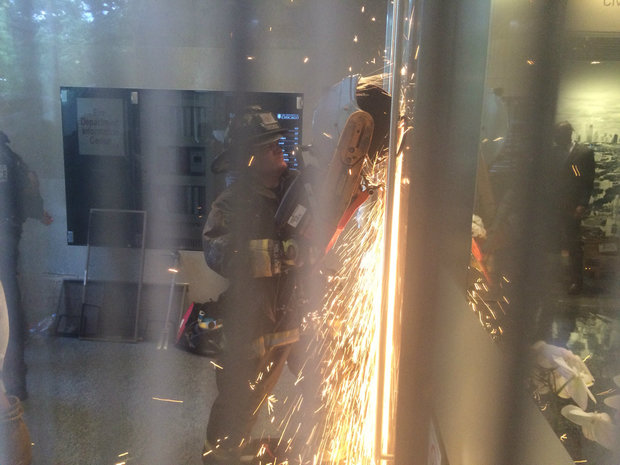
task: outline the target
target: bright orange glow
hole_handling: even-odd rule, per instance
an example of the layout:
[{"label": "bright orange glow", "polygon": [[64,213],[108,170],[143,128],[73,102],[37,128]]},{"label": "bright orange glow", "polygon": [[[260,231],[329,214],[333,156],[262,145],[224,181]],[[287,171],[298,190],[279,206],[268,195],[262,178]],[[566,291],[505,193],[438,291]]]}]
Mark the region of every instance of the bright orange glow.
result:
[{"label": "bright orange glow", "polygon": [[[376,417],[378,330],[380,323],[384,202],[384,189],[378,189],[375,193],[358,211],[336,244],[335,251],[341,265],[331,282],[324,298],[324,306],[317,316],[321,333],[326,334],[327,341],[322,399],[326,417],[320,444],[314,458],[317,463],[337,463],[362,464],[371,463],[375,454],[374,444]],[[382,180],[385,176],[385,162],[378,166],[369,167],[371,177]]]},{"label": "bright orange glow", "polygon": [[[325,413],[324,427],[319,432],[321,439],[313,458],[313,463],[363,465],[376,463],[376,457],[390,455],[393,436],[396,373],[398,336],[396,311],[399,297],[397,282],[398,266],[400,191],[402,172],[402,157],[398,157],[392,202],[391,228],[385,228],[385,203],[387,193],[384,187],[376,188],[356,213],[340,236],[334,249],[341,267],[333,276],[323,300],[323,308],[316,316],[320,333],[325,335],[324,380],[322,387],[322,408]],[[387,174],[387,160],[383,157],[377,164],[365,166],[364,175],[374,186],[384,186]],[[390,230],[390,251],[384,253],[384,232]],[[382,306],[387,310],[383,327],[386,334],[380,337]],[[381,351],[385,356],[385,363],[380,374],[379,357]],[[379,432],[381,439],[381,450],[377,451],[375,438]],[[387,288],[382,290],[384,283],[384,270],[387,274]],[[384,395],[379,399],[379,385]],[[382,418],[377,422],[378,411]]]},{"label": "bright orange glow", "polygon": [[400,214],[402,166],[403,156],[399,155],[396,161],[392,210],[391,237],[389,255],[389,270],[387,296],[387,314],[385,315],[386,333],[384,338],[385,342],[379,350],[385,350],[385,364],[383,376],[383,399],[378,400],[383,402],[381,425],[381,432],[382,444],[381,455],[387,455],[392,452],[390,441],[393,435],[393,419],[394,397],[397,369],[397,358],[395,354],[395,344],[397,340],[396,324],[398,307],[397,303],[398,293],[397,277],[399,261]]}]

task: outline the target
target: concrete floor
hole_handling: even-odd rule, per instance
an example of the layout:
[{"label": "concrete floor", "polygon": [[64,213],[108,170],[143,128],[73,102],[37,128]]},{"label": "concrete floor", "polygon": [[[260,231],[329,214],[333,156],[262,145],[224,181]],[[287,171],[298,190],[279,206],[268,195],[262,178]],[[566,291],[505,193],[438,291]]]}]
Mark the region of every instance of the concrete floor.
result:
[{"label": "concrete floor", "polygon": [[[216,394],[214,367],[210,359],[185,352],[170,345],[168,350],[158,350],[156,341],[133,343],[93,341],[33,334],[28,342],[26,356],[28,365],[29,399],[24,403],[26,420],[33,442],[33,465],[102,465],[123,463],[141,465],[199,465],[209,410]],[[615,279],[605,282],[588,280],[584,293],[578,296],[568,296],[562,291],[554,292],[541,328],[547,342],[569,348],[581,356],[594,355],[588,363],[597,381],[595,394],[613,386],[609,378],[620,373],[620,362],[616,356],[620,347],[620,285]],[[583,439],[577,430],[575,442],[566,445],[575,460],[596,458],[597,465],[607,465],[608,454],[593,442]],[[275,391],[276,397],[282,398],[292,393],[294,377],[286,370]],[[277,433],[264,411],[256,427],[270,436]]]},{"label": "concrete floor", "polygon": [[[43,336],[32,336],[27,347],[29,398],[24,403],[26,422],[30,430],[33,447],[33,465],[101,465],[122,463],[148,465],[199,465],[210,406],[216,394],[214,370],[211,359],[191,354],[170,346],[168,350],[157,350],[157,344],[152,342],[133,343],[88,341],[75,338]],[[282,378],[276,396],[292,386],[292,375],[287,373]],[[274,429],[264,414],[256,427],[272,434]]]}]

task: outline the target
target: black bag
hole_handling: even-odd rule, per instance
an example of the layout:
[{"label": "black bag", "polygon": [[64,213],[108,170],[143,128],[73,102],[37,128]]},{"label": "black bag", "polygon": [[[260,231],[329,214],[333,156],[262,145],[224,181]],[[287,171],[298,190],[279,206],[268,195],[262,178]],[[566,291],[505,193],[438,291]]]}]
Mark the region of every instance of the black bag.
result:
[{"label": "black bag", "polygon": [[218,355],[222,349],[222,330],[223,324],[220,313],[219,306],[217,301],[210,301],[203,303],[192,302],[184,315],[180,323],[175,342],[177,347],[195,354],[210,357]]}]

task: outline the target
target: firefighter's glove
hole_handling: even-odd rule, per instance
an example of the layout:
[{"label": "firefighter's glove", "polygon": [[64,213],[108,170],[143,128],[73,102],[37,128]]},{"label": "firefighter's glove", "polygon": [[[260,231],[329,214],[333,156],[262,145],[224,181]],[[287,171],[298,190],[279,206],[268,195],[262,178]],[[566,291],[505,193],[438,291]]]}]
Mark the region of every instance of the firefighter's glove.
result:
[{"label": "firefighter's glove", "polygon": [[306,253],[304,253],[302,245],[296,240],[291,238],[284,241],[283,240],[284,262],[285,264],[291,266],[301,266],[305,263],[305,259]]}]

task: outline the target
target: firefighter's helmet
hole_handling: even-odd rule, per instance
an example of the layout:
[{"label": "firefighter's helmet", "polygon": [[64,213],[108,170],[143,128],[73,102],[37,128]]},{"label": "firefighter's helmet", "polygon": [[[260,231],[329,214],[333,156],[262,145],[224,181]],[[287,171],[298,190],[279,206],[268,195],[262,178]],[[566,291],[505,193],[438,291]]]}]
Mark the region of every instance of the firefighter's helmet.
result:
[{"label": "firefighter's helmet", "polygon": [[247,164],[253,147],[269,144],[282,138],[287,130],[281,126],[273,113],[263,110],[259,105],[253,105],[246,108],[243,114],[232,117],[225,132],[224,141],[224,149],[214,160],[210,168],[215,174],[236,169]]}]

